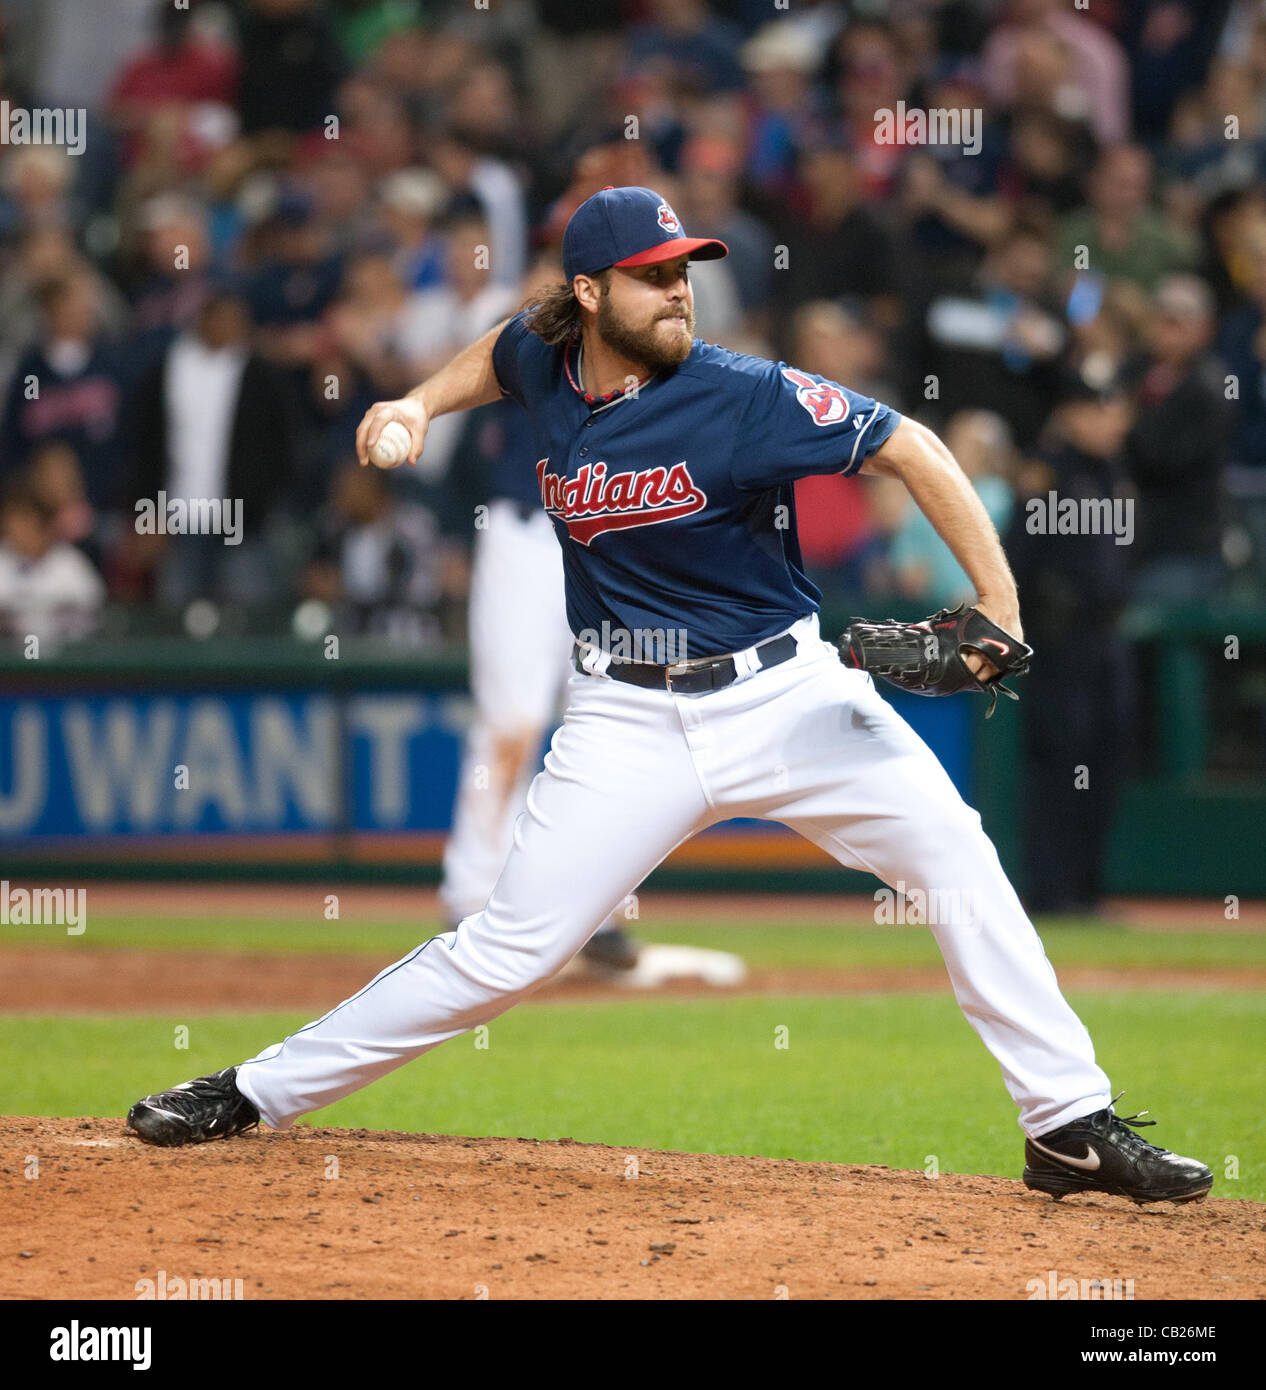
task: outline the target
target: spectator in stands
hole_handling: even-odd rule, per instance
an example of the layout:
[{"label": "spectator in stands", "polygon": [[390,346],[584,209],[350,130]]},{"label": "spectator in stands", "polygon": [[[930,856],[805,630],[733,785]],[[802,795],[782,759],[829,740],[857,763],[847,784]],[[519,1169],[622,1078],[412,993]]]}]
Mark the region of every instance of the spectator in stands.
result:
[{"label": "spectator in stands", "polygon": [[95,276],[87,269],[77,268],[39,287],[38,298],[43,324],[40,340],[20,358],[10,385],[0,432],[0,471],[21,466],[41,442],[57,439],[69,444],[82,464],[88,497],[98,511],[117,505],[121,468],[118,434],[123,395],[115,347],[104,336],[101,321],[101,301]]},{"label": "spectator in stands", "polygon": [[99,539],[96,535],[98,521],[85,493],[82,469],[73,449],[62,441],[55,440],[36,447],[25,471],[25,482],[31,493],[48,514],[54,540],[80,546],[99,566],[100,552]]},{"label": "spectator in stands", "polygon": [[[534,8],[540,25],[524,48],[523,57],[531,88],[531,105],[545,131],[561,133],[575,126],[598,106],[623,57],[622,0],[590,0],[578,7],[573,0],[535,0]],[[567,81],[558,81],[559,73],[567,73]]]},{"label": "spectator in stands", "polygon": [[882,110],[896,111],[897,104],[906,94],[909,75],[891,26],[879,20],[859,19],[847,24],[836,43],[840,62],[834,93],[836,110],[840,122],[839,137],[853,159],[857,188],[867,200],[886,199],[899,186],[900,172],[909,147],[881,139],[881,126],[875,114]]},{"label": "spectator in stands", "polygon": [[[816,46],[818,53],[825,53],[849,20],[848,7],[839,0],[800,0],[797,4],[784,10],[777,22]],[[768,0],[709,0],[714,11],[741,28],[744,33],[751,34],[767,27],[770,7]]]},{"label": "spectator in stands", "polygon": [[[1231,8],[1231,0],[1134,0],[1121,14],[1120,36],[1128,54],[1131,69],[1135,131],[1140,140],[1149,144],[1161,140],[1169,128],[1175,105],[1191,90],[1201,85]],[[1244,54],[1251,47],[1251,34],[1245,33],[1229,51]],[[1258,7],[1252,2],[1245,9]]]},{"label": "spectator in stands", "polygon": [[799,151],[811,143],[822,143],[828,123],[813,90],[813,75],[820,66],[823,47],[806,32],[788,23],[786,17],[770,21],[743,45],[740,56],[750,81],[743,105],[746,136],[746,171],[765,213],[778,206],[794,189]]},{"label": "spectator in stands", "polygon": [[462,132],[486,154],[511,162],[522,157],[528,113],[521,109],[511,74],[501,62],[482,61],[465,66],[447,104],[446,117],[451,124]]},{"label": "spectator in stands", "polygon": [[451,196],[442,179],[430,169],[412,168],[391,175],[383,181],[379,194],[382,208],[382,220],[395,250],[396,264],[405,285],[410,289],[421,290],[438,286],[444,279],[444,243],[438,227]]},{"label": "spectator in stands", "polygon": [[283,501],[297,465],[294,414],[286,374],[250,349],[250,311],[243,295],[229,287],[221,287],[204,304],[193,327],[177,336],[139,391],[134,414],[135,465],[130,488],[131,501],[182,500],[221,499],[240,509],[241,531],[237,536],[144,534],[130,528],[127,558],[135,569],[155,572],[156,596],[165,607],[178,608],[201,596],[256,604],[275,596],[276,582],[266,541],[268,523]]},{"label": "spectator in stands", "polygon": [[628,60],[632,66],[641,66],[653,60],[670,68],[678,85],[694,94],[739,88],[743,83],[743,74],[736,55],[743,35],[733,26],[713,16],[704,0],[650,0],[650,21],[631,29],[627,41]]},{"label": "spectator in stands", "polygon": [[1266,470],[1266,226],[1249,243],[1249,263],[1251,267],[1247,296],[1223,320],[1217,343],[1218,354],[1234,381],[1238,397],[1235,407],[1235,425],[1231,443],[1232,460],[1240,466]]},{"label": "spectator in stands", "polygon": [[[406,100],[367,74],[359,74],[348,79],[339,90],[339,106],[343,116],[339,140],[373,179],[381,179],[416,163],[419,153],[418,126]],[[323,135],[312,135],[309,140],[324,140]]]},{"label": "spectator in stands", "polygon": [[902,317],[896,268],[899,254],[894,230],[862,198],[855,162],[846,151],[826,145],[805,154],[801,172],[811,200],[807,217],[785,217],[775,231],[778,244],[786,247],[786,255],[775,262],[774,293],[776,338],[781,324],[784,336],[792,312],[807,301],[851,295],[862,299],[882,326],[894,325]]},{"label": "spectator in stands", "polygon": [[1152,160],[1141,147],[1122,145],[1104,150],[1095,164],[1087,185],[1089,207],[1069,213],[1060,224],[1058,260],[1061,267],[1089,269],[1106,277],[1133,280],[1149,292],[1163,275],[1190,268],[1197,259],[1197,246],[1192,234],[1171,223],[1151,204]]},{"label": "spectator in stands", "polygon": [[74,221],[70,199],[73,172],[72,157],[64,150],[48,146],[17,146],[8,152],[1,167],[3,178],[0,188],[0,229],[9,237],[49,228],[65,229],[73,226]]},{"label": "spectator in stands", "polygon": [[42,287],[78,271],[93,279],[107,337],[114,340],[124,335],[129,323],[128,304],[115,283],[80,257],[69,228],[50,226],[33,230],[24,235],[4,263],[4,272],[0,277],[0,395],[7,391],[19,358],[39,340],[43,319],[39,298]]},{"label": "spectator in stands", "polygon": [[1200,217],[1203,251],[1200,273],[1213,290],[1220,316],[1241,307],[1251,295],[1251,287],[1257,255],[1256,247],[1266,236],[1266,194],[1261,187],[1251,187],[1217,195],[1206,203]]},{"label": "spectator in stands", "polygon": [[1038,48],[1049,47],[1066,55],[1051,91],[1042,93],[1052,109],[1088,117],[1101,144],[1117,144],[1130,137],[1129,69],[1121,45],[1104,25],[1058,0],[1017,0],[1007,7],[1005,21],[990,34],[983,51],[986,79],[994,102],[1003,109],[1032,98],[1035,86],[1033,76]]},{"label": "spectator in stands", "polygon": [[[383,39],[371,63],[356,68],[339,93],[343,101],[352,83],[379,88],[401,102],[410,113],[427,125],[441,118],[447,100],[466,65],[487,51],[480,38],[491,48],[497,27],[503,22],[504,7],[476,13],[472,5],[468,25],[450,9],[446,20],[438,15],[429,23],[400,29]],[[458,31],[462,27],[476,30],[469,38]],[[436,0],[427,0],[428,7]]]},{"label": "spectator in stands", "polygon": [[270,131],[304,132],[320,128],[334,110],[334,91],[345,67],[342,53],[330,27],[325,7],[316,0],[247,0],[240,28],[241,65],[238,106],[243,132],[249,135]]},{"label": "spectator in stands", "polygon": [[208,235],[212,260],[218,266],[240,268],[245,263],[244,242],[260,214],[256,192],[261,183],[257,172],[258,154],[251,141],[238,139],[216,151],[201,171],[196,191],[206,207]]},{"label": "spectator in stands", "polygon": [[[686,119],[690,97],[688,88],[680,82],[676,68],[662,58],[651,58],[629,69],[622,78],[611,84],[601,114],[605,118],[601,127],[595,127],[592,119],[581,127],[580,139],[587,144],[594,138],[607,139],[628,130],[628,113],[637,115],[637,140],[645,146],[652,164],[670,176],[676,175],[687,136]],[[722,100],[714,96],[709,100],[714,103]]]},{"label": "spectator in stands", "polygon": [[927,308],[924,320],[926,366],[921,378],[935,377],[937,400],[954,409],[973,408],[995,410],[1004,417],[1020,449],[1032,445],[1047,417],[1051,391],[1067,341],[1067,327],[1053,295],[1051,249],[1041,230],[1018,223],[993,247],[983,263],[969,295],[938,295]]},{"label": "spectator in stands", "polygon": [[[367,252],[348,261],[338,297],[325,316],[322,324],[330,341],[330,350],[319,360],[314,384],[319,390],[332,372],[340,382],[340,395],[356,394],[362,384],[369,403],[377,399],[393,399],[407,392],[422,378],[416,370],[416,337],[421,310],[418,295],[410,293],[386,250]],[[428,327],[423,320],[421,332]]]},{"label": "spectator in stands", "polygon": [[131,340],[128,345],[129,368],[138,377],[151,368],[175,334],[191,325],[212,287],[213,279],[206,209],[199,201],[179,194],[160,194],[142,204],[137,217],[139,253],[132,300]]},{"label": "spectator in stands", "polygon": [[821,62],[823,48],[810,33],[788,24],[786,15],[764,25],[741,49],[741,60],[749,75],[749,88],[744,105],[746,136],[746,174],[756,195],[758,211],[769,219],[795,194],[800,150],[824,140],[826,129],[825,111],[817,109],[823,104],[815,97],[812,79]]},{"label": "spectator in stands", "polygon": [[481,154],[475,143],[462,132],[451,127],[437,135],[427,149],[432,165],[458,197],[464,195],[475,204],[488,225],[489,272],[492,283],[507,287],[517,287],[525,272],[528,241],[526,202],[520,182],[508,165],[501,161]]},{"label": "spectator in stands", "polygon": [[434,514],[418,503],[393,498],[385,472],[350,463],[337,473],[330,503],[321,520],[319,545],[302,581],[305,596],[329,603],[339,611],[339,631],[388,639],[393,644],[425,650],[437,646],[444,638],[448,607],[461,609],[465,592],[465,563],[460,551],[441,541]]},{"label": "spectator in stands", "polygon": [[[1059,385],[1057,407],[1040,455],[1041,469],[1016,507],[1006,546],[1024,602],[1025,636],[1039,654],[1025,683],[1025,740],[1029,768],[1024,800],[1027,811],[1027,905],[1031,913],[1092,915],[1103,892],[1103,868],[1114,809],[1127,768],[1132,704],[1129,650],[1116,625],[1128,592],[1128,546],[1117,542],[1128,533],[1114,524],[1126,518],[1129,496],[1122,452],[1131,421],[1131,402],[1119,383],[1072,373]],[[1076,528],[1062,531],[1052,517],[1052,498],[1077,507]],[[1081,510],[1082,499],[1094,503],[1094,513]],[[1105,507],[1112,525],[1102,525]]]},{"label": "spectator in stands", "polygon": [[1221,488],[1233,418],[1225,393],[1223,367],[1208,353],[1215,323],[1213,295],[1205,283],[1191,274],[1165,277],[1156,288],[1149,325],[1149,353],[1138,368],[1138,417],[1126,443],[1129,469],[1138,491],[1138,537],[1134,548],[1136,597],[1172,602],[1192,601],[1212,593],[1222,581],[1220,509]]},{"label": "spectator in stands", "polygon": [[327,141],[323,139],[306,141],[303,153],[295,158],[295,167],[301,186],[311,196],[314,219],[329,232],[327,246],[331,255],[340,259],[369,244],[379,242],[383,236],[380,211],[375,205],[375,182],[369,171],[348,145],[338,141]]},{"label": "spectator in stands", "polygon": [[[927,612],[975,600],[975,591],[968,577],[923,512],[912,506],[891,541],[888,557],[900,591],[922,610]],[[1014,447],[1005,421],[997,413],[970,409],[951,416],[943,438],[983,502],[993,524],[1001,534],[1007,531],[1014,505],[1013,475],[1015,468]]]},{"label": "spectator in stands", "polygon": [[11,484],[0,503],[0,636],[24,647],[33,636],[40,646],[26,655],[46,656],[65,643],[88,636],[96,626],[105,595],[105,585],[87,558],[73,545],[57,539],[51,515],[26,482]]},{"label": "spectator in stands", "polygon": [[313,199],[303,190],[292,188],[282,191],[274,213],[258,231],[260,250],[257,266],[250,274],[247,285],[253,320],[258,326],[261,351],[268,357],[301,373],[310,366],[319,336],[320,320],[338,292],[343,270],[341,259],[333,249],[330,229],[319,220]]},{"label": "spectator in stands", "polygon": [[687,144],[682,157],[681,192],[674,206],[687,228],[707,228],[707,234],[725,241],[730,253],[723,261],[701,262],[691,268],[692,279],[701,269],[724,266],[735,288],[739,310],[749,321],[767,307],[774,286],[774,244],[768,228],[756,217],[741,207],[739,202],[742,152],[735,141],[722,135],[696,137]]},{"label": "spectator in stands", "polygon": [[339,294],[323,316],[314,344],[311,368],[306,385],[307,402],[318,427],[318,455],[311,459],[301,481],[300,498],[304,510],[315,509],[327,498],[330,480],[362,415],[376,399],[396,397],[416,385],[418,380],[402,338],[408,310],[413,298],[386,247],[368,250],[347,260]]},{"label": "spectator in stands", "polygon": [[1065,307],[1071,335],[1065,364],[1083,372],[1092,380],[1120,379],[1139,358],[1143,350],[1150,310],[1149,298],[1136,284],[1122,280],[1106,282],[1100,277],[1086,272],[1076,277]]},{"label": "spectator in stands", "polygon": [[[492,274],[491,226],[478,214],[461,213],[446,226],[446,284],[412,295],[402,309],[396,343],[413,382],[421,380],[519,306],[520,286],[505,286]],[[428,431],[427,446],[416,468],[409,470],[412,479],[427,480],[443,476],[463,425],[460,415],[444,415],[432,421]]]},{"label": "spectator in stands", "polygon": [[237,125],[233,105],[236,93],[238,60],[232,48],[207,38],[197,27],[191,7],[176,5],[170,0],[158,0],[154,5],[156,36],[123,66],[108,100],[108,111],[117,132],[122,136],[122,156],[126,161],[134,152],[133,135],[157,115],[169,120],[179,116],[182,139],[189,144],[193,160],[204,150],[208,134],[217,142]]},{"label": "spectator in stands", "polygon": [[1009,144],[999,176],[1000,194],[1011,203],[1019,218],[1045,226],[1082,206],[1084,171],[1094,162],[1095,144],[1088,125],[1037,106],[1017,112],[1010,126]]},{"label": "spectator in stands", "polygon": [[1266,173],[1266,114],[1262,110],[1260,93],[1251,68],[1243,60],[1223,58],[1214,64],[1205,87],[1185,98],[1175,114],[1166,165],[1169,175],[1185,184],[1185,192],[1195,205],[1227,189],[1238,189],[1260,181]]},{"label": "spectator in stands", "polygon": [[924,277],[935,275],[942,284],[952,277],[962,277],[976,266],[984,249],[1005,232],[1011,221],[1011,209],[1000,194],[999,182],[1006,146],[1004,133],[987,108],[977,64],[961,61],[941,61],[932,73],[925,92],[928,109],[979,112],[979,143],[939,143],[907,150],[900,191],[902,213],[910,224],[912,245],[921,253]]}]

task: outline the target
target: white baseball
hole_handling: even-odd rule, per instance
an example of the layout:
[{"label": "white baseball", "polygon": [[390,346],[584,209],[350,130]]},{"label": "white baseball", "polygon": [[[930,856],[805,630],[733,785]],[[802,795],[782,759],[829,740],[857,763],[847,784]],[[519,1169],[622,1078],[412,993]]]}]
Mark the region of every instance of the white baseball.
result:
[{"label": "white baseball", "polygon": [[393,420],[388,422],[383,428],[377,440],[369,452],[370,461],[377,467],[385,469],[397,467],[408,457],[412,444],[410,433],[403,424]]}]

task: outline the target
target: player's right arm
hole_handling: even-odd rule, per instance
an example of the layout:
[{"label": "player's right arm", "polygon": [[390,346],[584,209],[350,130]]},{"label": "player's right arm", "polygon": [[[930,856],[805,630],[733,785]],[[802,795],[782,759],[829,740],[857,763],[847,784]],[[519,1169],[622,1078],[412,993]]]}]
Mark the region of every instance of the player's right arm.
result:
[{"label": "player's right arm", "polygon": [[411,443],[407,461],[413,466],[421,454],[430,420],[442,414],[470,409],[498,400],[503,392],[493,367],[493,347],[509,319],[498,324],[457,355],[442,368],[399,400],[375,403],[364,415],[356,434],[357,456],[362,466],[368,463],[370,450],[389,421],[397,421],[409,431]]}]

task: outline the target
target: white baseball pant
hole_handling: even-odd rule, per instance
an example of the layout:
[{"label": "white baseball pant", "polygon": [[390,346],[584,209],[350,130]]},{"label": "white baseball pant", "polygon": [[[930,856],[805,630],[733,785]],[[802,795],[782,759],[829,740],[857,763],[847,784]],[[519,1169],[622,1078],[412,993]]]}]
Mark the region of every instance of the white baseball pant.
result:
[{"label": "white baseball pant", "polygon": [[973,810],[964,803],[934,755],[876,691],[868,674],[844,668],[810,615],[791,628],[800,643],[795,658],[762,670],[748,652],[738,655],[745,676],[723,690],[687,697],[576,673],[569,682],[569,707],[515,826],[513,848],[485,908],[397,961],[339,1007],[239,1067],[238,1084],[270,1126],[279,1127],[351,1093],[433,1047],[501,1014],[560,970],[627,894],[680,843],[711,823],[734,816],[769,818],[789,825],[847,866],[871,871],[887,884],[972,906],[966,918],[931,924],[962,1011],[998,1063],[1026,1134],[1037,1136],[1109,1104],[1112,1095],[1087,1031],[1061,995],[1052,967]]},{"label": "white baseball pant", "polygon": [[512,502],[497,498],[488,505],[487,526],[476,533],[469,604],[471,683],[474,717],[466,736],[451,834],[445,848],[440,900],[449,921],[458,921],[479,911],[486,903],[511,848],[513,829],[537,766],[544,734],[557,717],[570,668],[572,638],[566,619],[561,551],[549,515],[539,506],[525,519]]}]

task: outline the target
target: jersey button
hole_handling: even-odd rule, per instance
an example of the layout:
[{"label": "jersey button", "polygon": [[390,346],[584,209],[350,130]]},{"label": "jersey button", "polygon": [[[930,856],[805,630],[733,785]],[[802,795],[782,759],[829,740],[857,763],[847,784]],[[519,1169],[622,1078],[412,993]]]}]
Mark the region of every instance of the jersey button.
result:
[{"label": "jersey button", "polygon": [[583,422],[586,427],[593,425],[594,421],[593,417],[589,417]]},{"label": "jersey button", "polygon": [[589,451],[587,447],[581,447],[578,451],[579,457],[586,457]]}]

